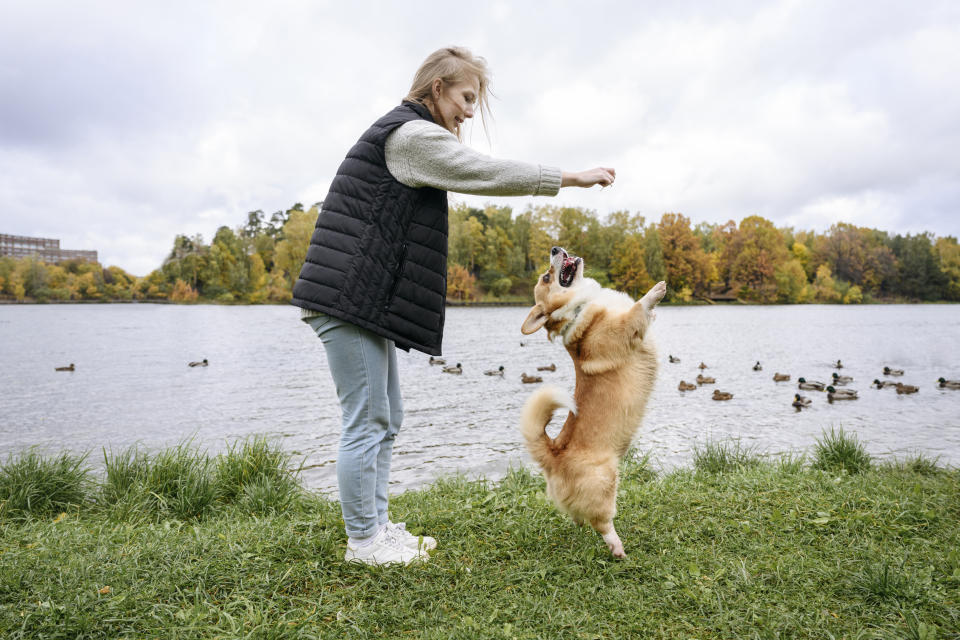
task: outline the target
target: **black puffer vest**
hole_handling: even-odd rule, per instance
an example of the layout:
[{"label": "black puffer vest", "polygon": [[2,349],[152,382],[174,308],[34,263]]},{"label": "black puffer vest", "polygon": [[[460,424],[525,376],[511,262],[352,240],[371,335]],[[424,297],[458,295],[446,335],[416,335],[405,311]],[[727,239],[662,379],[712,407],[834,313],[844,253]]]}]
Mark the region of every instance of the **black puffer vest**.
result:
[{"label": "black puffer vest", "polygon": [[319,214],[303,267],[294,286],[292,304],[343,319],[394,341],[398,347],[408,350],[412,348],[433,355],[440,355],[444,320],[448,231],[447,192],[433,188],[411,188],[397,181],[387,169],[384,147],[388,134],[406,122],[417,119],[433,120],[428,110],[421,105],[405,101],[374,123],[351,149],[340,166]]}]

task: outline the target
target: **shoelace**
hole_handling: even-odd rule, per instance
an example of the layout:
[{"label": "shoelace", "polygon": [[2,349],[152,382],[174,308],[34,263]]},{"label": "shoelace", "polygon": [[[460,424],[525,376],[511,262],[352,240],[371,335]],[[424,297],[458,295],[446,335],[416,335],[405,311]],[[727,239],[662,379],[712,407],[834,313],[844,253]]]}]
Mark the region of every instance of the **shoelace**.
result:
[{"label": "shoelace", "polygon": [[384,534],[384,542],[391,546],[395,547],[396,549],[401,550],[406,548],[400,539],[395,532],[388,527]]}]

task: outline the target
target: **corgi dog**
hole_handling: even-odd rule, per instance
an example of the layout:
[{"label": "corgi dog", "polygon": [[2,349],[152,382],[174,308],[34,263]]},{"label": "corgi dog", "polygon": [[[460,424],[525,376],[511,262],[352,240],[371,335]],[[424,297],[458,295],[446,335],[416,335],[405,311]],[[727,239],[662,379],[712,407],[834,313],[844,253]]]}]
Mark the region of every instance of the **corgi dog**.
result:
[{"label": "corgi dog", "polygon": [[[603,288],[595,281],[583,276],[584,262],[559,247],[552,247],[549,269],[540,276],[534,290],[534,303],[520,329],[525,336],[545,328],[551,341],[559,336],[573,361],[576,379],[573,397],[559,388],[546,386],[532,394],[522,409],[521,430],[531,456],[544,471],[549,496],[559,509],[569,514],[576,523],[591,525],[602,537],[614,557],[625,558],[624,547],[614,527],[619,464],[640,424],[657,375],[657,357],[654,345],[645,335],[654,317],[654,308],[667,291],[665,282],[658,282],[636,303],[627,294]],[[558,408],[569,410],[561,432],[553,439],[544,430]]]}]

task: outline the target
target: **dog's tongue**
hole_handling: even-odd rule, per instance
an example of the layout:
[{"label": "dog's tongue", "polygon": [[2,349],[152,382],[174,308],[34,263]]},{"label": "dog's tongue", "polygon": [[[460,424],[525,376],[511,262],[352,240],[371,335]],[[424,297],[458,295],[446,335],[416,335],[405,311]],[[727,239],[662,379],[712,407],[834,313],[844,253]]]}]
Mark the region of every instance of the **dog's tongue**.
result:
[{"label": "dog's tongue", "polygon": [[562,268],[565,269],[572,265],[576,263],[576,257],[570,256],[568,255],[564,260]]}]

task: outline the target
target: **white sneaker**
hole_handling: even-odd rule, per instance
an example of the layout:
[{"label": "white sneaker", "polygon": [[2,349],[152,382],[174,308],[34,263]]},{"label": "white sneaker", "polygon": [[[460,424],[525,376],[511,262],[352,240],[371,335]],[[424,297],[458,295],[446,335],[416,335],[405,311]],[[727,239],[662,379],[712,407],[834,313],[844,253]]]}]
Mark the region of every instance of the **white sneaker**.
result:
[{"label": "white sneaker", "polygon": [[393,533],[389,527],[384,527],[374,538],[370,543],[362,546],[354,546],[348,541],[345,560],[349,562],[358,562],[370,565],[409,564],[416,561],[425,560],[429,557],[425,551],[414,548],[410,548],[402,543],[400,539]]},{"label": "white sneaker", "polygon": [[403,545],[411,549],[415,550],[419,549],[425,551],[434,550],[437,546],[437,542],[435,538],[428,536],[416,536],[406,530],[405,526],[405,522],[395,523],[388,521],[386,526]]}]

